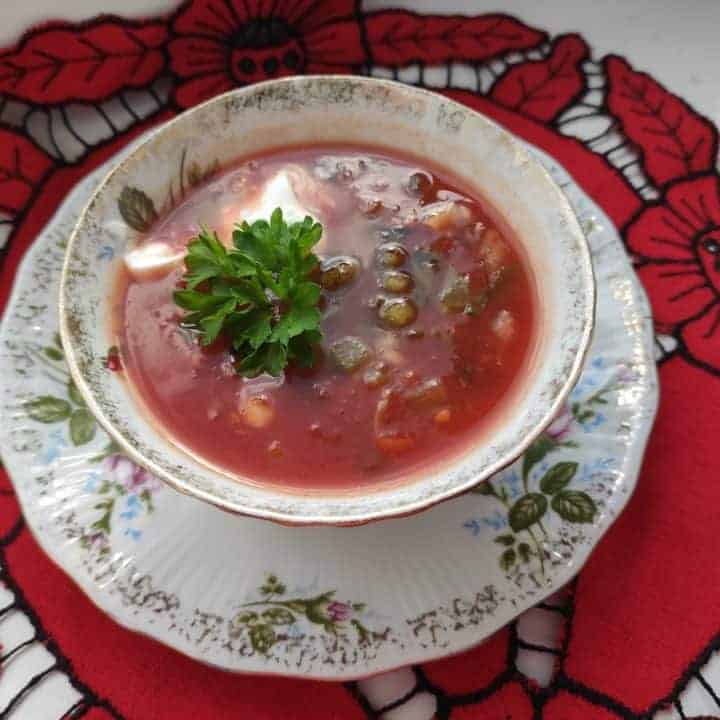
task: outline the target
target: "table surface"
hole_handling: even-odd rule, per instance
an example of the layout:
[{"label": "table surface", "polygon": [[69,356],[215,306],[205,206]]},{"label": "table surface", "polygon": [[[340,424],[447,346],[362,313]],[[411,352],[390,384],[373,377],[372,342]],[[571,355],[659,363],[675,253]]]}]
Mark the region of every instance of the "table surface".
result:
[{"label": "table surface", "polygon": [[[681,4],[674,0],[604,0],[600,2],[588,0],[546,0],[540,3],[526,0],[508,0],[502,3],[479,0],[398,0],[391,2],[364,0],[363,7],[368,10],[392,7],[401,7],[423,12],[439,12],[482,13],[498,11],[516,15],[529,24],[544,28],[553,33],[581,32],[597,56],[612,53],[624,54],[637,68],[648,72],[718,125],[720,121],[720,45],[716,31],[720,24],[720,3],[715,0],[689,0]],[[15,43],[23,31],[34,24],[52,19],[80,20],[95,16],[100,11],[134,18],[172,10],[177,4],[176,0],[76,0],[66,0],[61,4],[47,0],[26,0],[22,2],[0,1],[0,47]],[[408,678],[400,673],[393,681],[396,687],[381,687],[375,679],[366,685],[365,694],[389,697],[400,694]],[[405,714],[393,714],[392,718],[412,720],[428,717],[426,710],[419,706]],[[0,680],[0,699],[4,693]],[[41,713],[32,718],[47,717]]]}]

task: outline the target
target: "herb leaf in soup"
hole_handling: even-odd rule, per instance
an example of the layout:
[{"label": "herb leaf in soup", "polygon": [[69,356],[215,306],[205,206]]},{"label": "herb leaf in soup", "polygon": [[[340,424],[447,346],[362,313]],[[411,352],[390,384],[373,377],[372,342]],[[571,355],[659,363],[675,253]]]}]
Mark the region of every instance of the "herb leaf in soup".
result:
[{"label": "herb leaf in soup", "polygon": [[309,280],[308,276],[318,265],[318,258],[311,252],[322,236],[322,226],[308,216],[301,222],[287,224],[280,208],[273,212],[269,221],[261,220],[236,226],[233,235],[233,247],[227,249],[214,232],[204,228],[189,244],[185,260],[184,289],[176,290],[173,295],[176,305],[189,312],[183,319],[183,324],[197,331],[202,345],[210,345],[222,336],[228,340],[236,357],[236,369],[242,376],[253,377],[265,372],[275,376],[280,375],[291,360],[305,367],[312,366],[314,359],[313,347],[323,338],[319,330],[320,313],[317,307],[321,290],[319,285]]},{"label": "herb leaf in soup", "polygon": [[[303,491],[379,489],[384,482],[401,482],[464,453],[514,396],[510,391],[522,377],[540,332],[531,268],[524,262],[520,239],[508,236],[495,225],[479,198],[439,168],[373,148],[316,145],[278,149],[243,159],[192,188],[192,193],[161,217],[139,193],[125,192],[125,208],[147,235],[126,256],[114,301],[115,357],[161,427],[196,455],[236,476]],[[574,488],[570,462],[537,483],[527,502],[513,505],[508,519],[514,530],[546,511],[580,522],[593,517],[591,504]],[[28,414],[47,423],[61,418],[78,442],[90,438],[92,431],[72,394],[64,398],[33,398],[24,406]],[[521,538],[496,545],[518,566],[528,558],[529,547]],[[284,623],[259,610],[254,619],[279,633]],[[57,343],[43,355],[49,364],[58,361]]]}]

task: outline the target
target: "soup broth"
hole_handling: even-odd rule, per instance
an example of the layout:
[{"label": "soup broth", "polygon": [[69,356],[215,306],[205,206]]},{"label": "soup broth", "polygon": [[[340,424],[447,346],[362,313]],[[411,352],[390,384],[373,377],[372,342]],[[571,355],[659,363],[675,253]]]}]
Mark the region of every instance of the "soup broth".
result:
[{"label": "soup broth", "polygon": [[[126,257],[115,300],[116,340],[124,372],[160,428],[199,458],[251,482],[276,484],[298,490],[351,489],[397,480],[482,442],[481,429],[498,414],[532,353],[536,312],[532,280],[519,249],[490,219],[479,201],[443,172],[412,159],[369,148],[320,146],[303,149],[283,149],[248,159],[204,181],[154,226]],[[312,369],[290,365],[278,376],[241,377],[237,371],[238,359],[223,336],[206,348],[183,322],[186,313],[175,304],[172,293],[183,284],[185,246],[203,226],[216,230],[221,241],[229,247],[235,222],[268,219],[277,206],[289,221],[310,215],[323,226],[322,238],[314,250],[322,262],[310,276],[323,287],[320,302],[322,339]]]}]

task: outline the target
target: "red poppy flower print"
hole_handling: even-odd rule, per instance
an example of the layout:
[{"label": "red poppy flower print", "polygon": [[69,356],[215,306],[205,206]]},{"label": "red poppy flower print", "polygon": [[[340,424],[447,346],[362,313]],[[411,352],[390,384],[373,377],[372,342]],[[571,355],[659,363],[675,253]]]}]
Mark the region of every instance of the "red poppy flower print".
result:
[{"label": "red poppy flower print", "polygon": [[366,60],[361,41],[359,24],[354,17],[354,2],[349,0],[281,0],[247,3],[242,0],[193,0],[174,18],[173,29],[177,36],[169,45],[172,69],[180,77],[175,97],[180,106],[188,107],[219,93],[254,82],[300,73],[347,72]]},{"label": "red poppy flower print", "polygon": [[628,248],[646,263],[638,269],[651,297],[656,323],[662,331],[676,334],[690,360],[716,373],[720,373],[720,178],[714,173],[675,183],[668,189],[662,201],[643,210],[627,229]]}]

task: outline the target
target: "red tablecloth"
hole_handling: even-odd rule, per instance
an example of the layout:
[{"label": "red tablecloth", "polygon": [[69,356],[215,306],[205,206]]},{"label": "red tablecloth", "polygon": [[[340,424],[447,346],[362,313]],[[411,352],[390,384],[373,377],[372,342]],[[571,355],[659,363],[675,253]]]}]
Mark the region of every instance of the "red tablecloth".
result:
[{"label": "red tablecloth", "polygon": [[[472,17],[424,16],[397,10],[366,14],[352,0],[189,0],[170,16],[131,21],[105,16],[80,24],[55,24],[33,30],[0,57],[0,223],[11,231],[1,254],[0,304],[6,301],[19,260],[75,181],[145,129],[210,96],[242,84],[297,72],[365,72],[378,65],[396,72],[411,63],[423,68],[457,61],[479,66],[517,51],[523,58],[503,69],[484,92],[444,90],[555,156],[617,224],[649,293],[662,343],[660,411],[636,495],[571,588],[563,644],[551,686],[539,689],[514,667],[518,641],[513,625],[468,654],[417,668],[419,686],[437,695],[438,717],[573,720],[647,717],[674,703],[683,717],[681,695],[690,680],[707,682],[702,667],[720,646],[720,572],[716,536],[720,521],[720,460],[716,445],[720,414],[720,179],[717,170],[718,131],[709,121],[621,56],[591,57],[591,49],[579,34],[554,37],[515,18],[495,14]],[[124,631],[92,606],[69,579],[44,557],[24,525],[10,484],[4,476],[0,488],[0,575],[63,670],[69,674],[83,697],[75,711],[89,720],[208,718],[359,718],[375,716],[355,686],[228,675],[199,665],[149,640]],[[170,87],[167,101],[159,89],[157,108],[143,121],[132,117],[123,130],[112,123],[102,136],[80,139],[72,157],[36,129],[37,111],[63,113],[83,102],[102,113],[104,101],[117,100],[123,90]],[[611,128],[582,141],[572,137],[566,110],[611,118]],[[595,151],[610,131],[640,154],[637,168],[617,168],[610,150]],[[597,104],[586,93],[593,87],[605,87]]]}]

